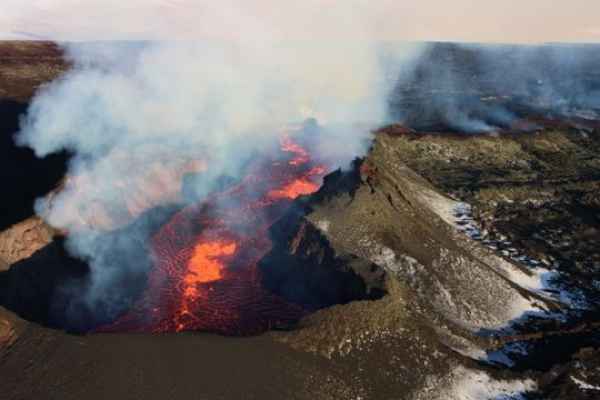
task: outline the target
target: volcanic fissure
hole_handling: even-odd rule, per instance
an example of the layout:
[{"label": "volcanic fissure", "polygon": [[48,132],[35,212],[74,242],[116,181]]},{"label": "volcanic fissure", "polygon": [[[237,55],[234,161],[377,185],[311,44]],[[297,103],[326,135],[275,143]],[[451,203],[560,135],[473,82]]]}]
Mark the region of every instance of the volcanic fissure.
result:
[{"label": "volcanic fissure", "polygon": [[[0,277],[3,294],[1,304],[24,317],[51,327],[78,332],[149,332],[156,333],[198,331],[230,335],[251,335],[274,329],[290,329],[304,316],[320,308],[356,300],[379,298],[383,290],[371,290],[353,270],[344,265],[351,261],[337,257],[325,238],[317,232],[308,232],[297,217],[303,213],[298,198],[318,192],[329,165],[312,158],[307,142],[284,133],[275,155],[258,157],[248,165],[244,177],[184,206],[156,207],[146,211],[127,227],[100,235],[100,239],[115,249],[110,264],[117,270],[122,263],[137,263],[140,267],[120,275],[111,283],[110,306],[86,301],[84,293],[91,290],[90,271],[86,262],[67,254],[64,240],[57,240],[29,259],[16,264]],[[323,249],[327,256],[317,261],[295,254],[298,240],[293,236],[304,235]],[[128,244],[120,254],[119,244],[122,237],[127,239],[138,238],[133,255]],[[138,230],[146,235],[131,235]]]}]

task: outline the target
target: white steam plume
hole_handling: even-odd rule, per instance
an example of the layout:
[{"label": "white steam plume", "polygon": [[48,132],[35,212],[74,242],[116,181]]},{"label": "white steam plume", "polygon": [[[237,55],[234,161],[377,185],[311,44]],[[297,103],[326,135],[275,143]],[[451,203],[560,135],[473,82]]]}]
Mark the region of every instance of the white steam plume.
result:
[{"label": "white steam plume", "polygon": [[[198,24],[223,27],[219,38],[195,42],[97,43],[65,44],[64,49],[75,67],[60,79],[41,90],[33,101],[17,140],[20,144],[30,146],[39,157],[68,148],[73,154],[68,173],[72,178],[53,199],[51,208],[38,201],[38,211],[51,225],[71,231],[68,245],[74,253],[89,260],[92,270],[92,278],[87,295],[90,306],[112,309],[118,295],[108,293],[122,271],[111,264],[111,246],[101,242],[92,226],[110,226],[126,221],[131,209],[160,205],[156,200],[141,198],[131,207],[136,185],[152,185],[160,200],[167,202],[178,189],[168,187],[177,178],[163,170],[183,170],[199,157],[208,161],[207,177],[197,191],[206,192],[220,175],[238,176],[241,167],[257,152],[278,144],[282,126],[314,116],[327,127],[319,138],[319,151],[335,166],[342,166],[366,150],[365,139],[371,129],[384,121],[386,93],[377,47],[371,37],[370,12],[365,2],[351,1],[335,7],[335,15],[311,1],[291,8],[290,12],[279,15],[278,26],[262,24],[260,16],[251,16],[243,2],[231,2],[213,8]],[[299,39],[285,36],[286,25],[305,26],[309,34]],[[118,248],[122,253],[126,247],[121,240]],[[122,268],[136,269],[135,262]]]},{"label": "white steam plume", "polygon": [[534,46],[432,43],[426,46],[420,57],[400,74],[391,104],[391,112],[396,119],[418,129],[430,130],[449,128],[463,132],[477,133],[493,131],[509,127],[521,118],[537,114],[557,118],[577,118],[600,119],[600,76],[597,72],[597,66],[600,59],[597,45],[544,45]]}]

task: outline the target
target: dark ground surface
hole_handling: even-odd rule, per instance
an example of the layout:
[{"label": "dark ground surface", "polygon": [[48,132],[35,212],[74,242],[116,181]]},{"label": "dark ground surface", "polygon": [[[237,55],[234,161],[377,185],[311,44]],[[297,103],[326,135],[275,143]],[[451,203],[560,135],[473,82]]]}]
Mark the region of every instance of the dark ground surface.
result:
[{"label": "dark ground surface", "polygon": [[0,361],[0,373],[3,399],[136,399],[264,399],[291,398],[308,399],[317,388],[311,385],[311,379],[316,381],[340,379],[334,366],[319,357],[292,351],[286,346],[277,344],[267,338],[230,339],[199,334],[161,335],[97,335],[85,337],[73,337],[31,327]]}]

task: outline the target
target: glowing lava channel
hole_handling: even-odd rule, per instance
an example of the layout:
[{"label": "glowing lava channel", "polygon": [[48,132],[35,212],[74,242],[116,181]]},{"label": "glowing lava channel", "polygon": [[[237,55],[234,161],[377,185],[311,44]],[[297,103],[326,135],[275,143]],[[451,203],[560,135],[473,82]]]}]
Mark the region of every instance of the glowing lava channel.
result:
[{"label": "glowing lava channel", "polygon": [[216,241],[205,243],[200,243],[195,247],[193,255],[188,264],[188,273],[184,279],[187,286],[186,291],[201,283],[206,283],[218,280],[222,278],[222,271],[225,265],[219,259],[220,257],[229,256],[235,253],[236,247],[236,243],[225,243]]},{"label": "glowing lava channel", "polygon": [[286,211],[297,197],[317,191],[327,168],[313,162],[309,153],[306,149],[287,136],[281,139],[281,152],[275,160],[266,157],[250,166],[247,174],[237,185],[222,192],[214,193],[201,203],[184,208],[159,230],[151,240],[156,266],[150,273],[148,286],[143,296],[128,313],[103,331],[149,331],[154,332],[205,331],[231,335],[244,335],[260,333],[276,325],[293,323],[307,312],[302,307],[288,302],[263,288],[258,263],[272,248],[268,230]]},{"label": "glowing lava channel", "polygon": [[183,295],[180,310],[177,316],[177,331],[185,330],[186,326],[185,318],[189,318],[193,316],[192,308],[193,304],[199,297],[208,295],[205,292],[211,288],[201,287],[202,285],[222,279],[225,266],[223,258],[234,254],[237,247],[236,243],[232,242],[224,242],[218,241],[199,242],[194,248],[192,257],[187,264],[187,273],[183,279],[184,285],[182,291]]},{"label": "glowing lava channel", "polygon": [[325,170],[323,167],[316,167],[308,173],[307,176],[296,179],[282,188],[273,190],[269,192],[268,197],[272,199],[282,199],[286,198],[292,200],[298,198],[299,196],[311,194],[319,190],[320,184],[315,183],[311,178],[323,174]]}]

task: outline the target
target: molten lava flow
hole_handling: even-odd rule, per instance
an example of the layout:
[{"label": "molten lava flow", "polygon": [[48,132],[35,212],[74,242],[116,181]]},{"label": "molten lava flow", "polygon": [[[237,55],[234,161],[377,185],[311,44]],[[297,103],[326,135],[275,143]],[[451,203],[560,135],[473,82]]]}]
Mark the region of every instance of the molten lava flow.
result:
[{"label": "molten lava flow", "polygon": [[249,167],[248,173],[237,185],[219,193],[214,193],[201,203],[184,208],[157,232],[151,241],[156,266],[150,274],[147,290],[131,311],[105,331],[145,331],[162,332],[192,330],[207,331],[231,335],[259,333],[273,326],[294,322],[307,312],[301,307],[287,302],[263,288],[258,263],[272,248],[268,229],[283,215],[297,197],[315,192],[327,168],[315,164],[306,149],[287,136],[281,140],[281,152],[276,159],[264,158]]},{"label": "molten lava flow", "polygon": [[193,253],[187,265],[187,271],[183,280],[184,286],[182,292],[183,294],[180,309],[176,316],[177,322],[177,326],[176,330],[180,331],[186,328],[186,323],[185,318],[189,319],[193,312],[193,304],[202,296],[206,296],[206,292],[201,290],[201,285],[222,279],[225,266],[221,258],[235,254],[237,245],[233,242],[218,241],[201,241],[194,248]]},{"label": "molten lava flow", "polygon": [[298,166],[308,163],[310,160],[310,156],[308,152],[302,147],[296,143],[291,140],[287,135],[282,140],[281,145],[281,149],[286,152],[290,152],[296,155],[292,160],[288,161],[289,165]]},{"label": "molten lava flow", "polygon": [[188,273],[185,278],[185,282],[190,288],[200,283],[205,283],[221,279],[223,274],[221,272],[224,267],[223,263],[219,261],[219,257],[231,255],[236,251],[236,243],[226,243],[215,241],[214,242],[200,243],[195,247],[193,255],[188,264]]},{"label": "molten lava flow", "polygon": [[320,184],[315,183],[311,178],[315,176],[320,176],[326,172],[324,168],[319,166],[312,169],[304,176],[301,177],[294,180],[288,184],[280,188],[272,190],[268,193],[268,197],[275,200],[280,199],[288,199],[293,200],[299,197],[299,196],[311,194],[319,190]]},{"label": "molten lava flow", "polygon": [[310,194],[316,191],[319,186],[313,182],[310,181],[303,178],[300,178],[280,189],[273,190],[269,192],[269,198],[274,199],[278,199],[287,198],[292,200],[302,195]]}]

